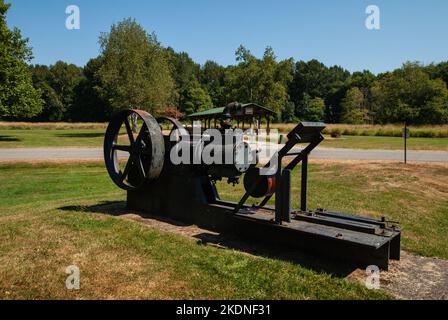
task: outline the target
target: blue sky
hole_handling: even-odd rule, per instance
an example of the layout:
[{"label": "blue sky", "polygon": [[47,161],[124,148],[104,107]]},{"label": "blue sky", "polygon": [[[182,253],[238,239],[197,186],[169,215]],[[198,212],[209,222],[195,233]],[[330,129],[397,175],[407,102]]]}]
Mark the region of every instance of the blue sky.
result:
[{"label": "blue sky", "polygon": [[[195,61],[202,63],[210,59],[226,65],[235,63],[234,51],[242,43],[257,56],[261,56],[267,44],[272,46],[279,59],[292,57],[296,60],[318,59],[328,65],[338,64],[351,71],[368,69],[376,73],[394,69],[406,61],[438,62],[448,60],[448,1],[444,0],[367,0],[315,0],[311,1],[297,0],[188,0],[159,0],[73,0],[69,1],[61,0],[6,0],[13,5],[8,14],[8,24],[20,28],[24,36],[29,37],[35,58],[32,63],[49,64],[61,60],[82,66],[91,58],[99,54],[98,37],[100,33],[108,31],[113,23],[132,16],[148,31],[154,31],[163,45],[172,47],[178,51],[187,51]],[[71,4],[78,5],[81,13],[81,30],[66,30],[65,25],[66,15],[65,8]],[[365,27],[366,7],[371,4],[380,7],[381,30],[369,30]]]}]

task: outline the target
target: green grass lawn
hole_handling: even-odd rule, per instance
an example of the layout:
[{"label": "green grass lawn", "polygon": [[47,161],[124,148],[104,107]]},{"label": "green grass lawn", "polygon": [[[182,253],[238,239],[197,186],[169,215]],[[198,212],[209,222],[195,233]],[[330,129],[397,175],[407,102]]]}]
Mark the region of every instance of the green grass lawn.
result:
[{"label": "green grass lawn", "polygon": [[105,129],[68,129],[58,130],[36,129],[7,129],[5,130],[0,130],[0,148],[33,147],[97,147],[102,146]]},{"label": "green grass lawn", "polygon": [[[77,163],[73,164],[0,164],[0,178],[3,183],[0,195],[0,299],[22,298],[31,299],[56,298],[61,299],[80,298],[143,298],[170,299],[174,298],[235,299],[386,299],[391,297],[381,291],[372,291],[359,284],[329,275],[309,270],[297,264],[280,260],[252,256],[236,251],[201,245],[189,238],[104,214],[88,212],[77,208],[100,204],[106,201],[120,201],[125,199],[125,193],[117,189],[109,179],[101,163]],[[65,267],[75,264],[81,269],[81,291],[70,291],[65,288]]]},{"label": "green grass lawn", "polygon": [[[110,201],[124,201],[125,193],[114,186],[108,177],[102,163],[75,163],[71,164],[0,164],[0,178],[3,183],[0,195],[0,298],[173,298],[242,299],[250,298],[271,299],[378,299],[389,298],[383,291],[369,291],[362,286],[328,274],[316,272],[287,261],[252,256],[236,251],[201,245],[189,238],[108,215],[80,209]],[[332,162],[313,161],[310,166],[309,197],[309,208],[323,207],[336,210],[374,216],[385,216],[403,223],[403,248],[418,254],[448,259],[448,165],[380,163]],[[81,290],[76,292],[65,290],[65,268],[73,263],[81,269]],[[224,182],[218,185],[223,198],[236,200],[241,193],[241,184],[234,189]],[[298,174],[293,175],[293,193],[298,194]],[[293,205],[298,207],[298,198],[294,196]]]},{"label": "green grass lawn", "polygon": [[[59,130],[51,129],[0,129],[0,148],[33,147],[102,147],[105,129],[100,128],[98,129],[63,129]],[[337,139],[327,138],[321,145],[322,147],[337,148],[381,149],[399,150],[403,149],[403,139],[398,137],[357,136],[344,136]],[[448,138],[412,138],[408,140],[408,148],[411,150],[439,150],[448,151]]]}]

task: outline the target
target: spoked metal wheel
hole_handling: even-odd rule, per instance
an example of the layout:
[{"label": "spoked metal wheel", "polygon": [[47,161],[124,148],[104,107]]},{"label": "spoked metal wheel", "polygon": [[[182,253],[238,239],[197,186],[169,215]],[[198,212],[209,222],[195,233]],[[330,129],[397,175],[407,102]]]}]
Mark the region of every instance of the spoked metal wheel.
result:
[{"label": "spoked metal wheel", "polygon": [[162,132],[158,123],[153,116],[146,112],[141,110],[124,110],[115,115],[110,122],[107,129],[104,142],[104,155],[106,167],[111,178],[121,188],[127,190],[134,190],[143,186],[146,181],[158,178],[163,168],[165,149]]},{"label": "spoked metal wheel", "polygon": [[157,118],[157,122],[158,122],[161,128],[162,132],[164,136],[169,136],[172,140],[173,141],[179,141],[181,136],[185,136],[186,134],[188,137],[188,133],[184,126],[177,120],[171,117],[162,116]]}]

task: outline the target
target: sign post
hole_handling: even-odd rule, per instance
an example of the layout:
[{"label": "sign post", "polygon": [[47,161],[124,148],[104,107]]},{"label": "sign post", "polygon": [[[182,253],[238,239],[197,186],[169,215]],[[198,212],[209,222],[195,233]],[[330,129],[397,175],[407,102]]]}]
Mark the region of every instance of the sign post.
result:
[{"label": "sign post", "polygon": [[410,136],[410,131],[408,127],[407,129],[407,124],[405,121],[403,130],[404,146],[404,162],[406,165],[407,161],[407,140]]}]

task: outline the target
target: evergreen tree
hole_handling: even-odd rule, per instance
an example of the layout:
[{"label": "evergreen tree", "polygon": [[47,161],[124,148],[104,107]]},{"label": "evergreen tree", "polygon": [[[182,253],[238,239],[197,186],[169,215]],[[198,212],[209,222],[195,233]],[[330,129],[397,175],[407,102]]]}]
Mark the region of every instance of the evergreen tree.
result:
[{"label": "evergreen tree", "polygon": [[83,78],[74,89],[74,99],[73,104],[70,110],[70,118],[74,121],[106,121],[112,115],[112,108],[104,97],[103,93],[105,90],[98,73],[102,65],[102,61],[101,58],[90,59],[83,69]]}]

